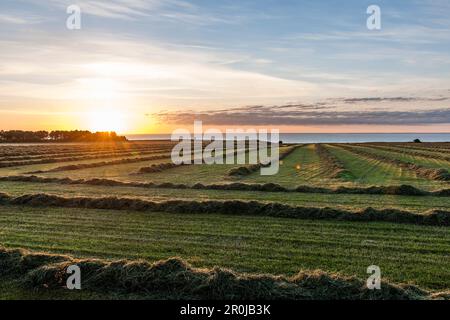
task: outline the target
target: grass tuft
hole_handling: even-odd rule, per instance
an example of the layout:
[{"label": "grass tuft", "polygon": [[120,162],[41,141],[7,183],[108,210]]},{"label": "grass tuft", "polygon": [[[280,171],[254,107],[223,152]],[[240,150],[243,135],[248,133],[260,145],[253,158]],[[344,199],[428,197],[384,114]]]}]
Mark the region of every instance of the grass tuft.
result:
[{"label": "grass tuft", "polygon": [[135,261],[123,260],[110,262],[102,260],[88,259],[79,260],[68,256],[34,253],[24,250],[11,250],[0,247],[0,265],[3,269],[1,276],[20,278],[23,287],[47,291],[64,288],[68,276],[66,272],[68,266],[75,264],[79,266],[81,271],[81,284],[83,290],[103,293],[112,292],[122,294],[131,294],[151,297],[156,296],[162,299],[208,299],[227,300],[231,299],[262,300],[298,299],[315,300],[353,300],[357,299],[372,300],[378,299],[401,300],[432,299],[448,299],[448,293],[430,293],[417,287],[397,285],[383,282],[381,290],[368,290],[364,281],[353,277],[346,277],[336,274],[330,274],[320,271],[303,271],[292,277],[257,274],[244,274],[217,267],[210,269],[196,269],[180,258],[172,258],[156,262],[152,264],[145,261]]}]

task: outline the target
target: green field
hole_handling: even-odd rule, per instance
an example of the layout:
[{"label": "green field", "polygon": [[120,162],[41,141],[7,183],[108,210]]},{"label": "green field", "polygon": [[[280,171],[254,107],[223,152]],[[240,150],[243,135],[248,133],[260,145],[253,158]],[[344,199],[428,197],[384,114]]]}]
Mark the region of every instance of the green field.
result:
[{"label": "green field", "polygon": [[[360,211],[368,208],[400,210],[421,215],[439,211],[444,217],[432,226],[409,223],[370,221],[341,221],[337,219],[297,219],[276,217],[276,211],[270,216],[249,215],[236,209],[232,214],[185,212],[177,208],[162,212],[149,210],[89,209],[82,206],[67,208],[56,203],[18,202],[12,204],[0,199],[0,246],[11,249],[20,248],[51,254],[66,254],[76,258],[115,260],[120,259],[156,261],[177,256],[198,268],[227,268],[239,273],[293,276],[300,271],[312,272],[317,269],[327,273],[367,279],[367,266],[376,265],[381,268],[384,282],[413,285],[430,292],[450,292],[450,229],[445,217],[450,216],[450,193],[428,195],[371,193],[367,191],[351,194],[333,190],[340,187],[354,188],[407,186],[424,193],[450,189],[449,180],[425,178],[412,168],[399,165],[402,161],[433,169],[450,170],[450,161],[445,160],[447,149],[436,144],[331,144],[321,145],[327,156],[319,152],[316,144],[299,145],[281,162],[278,174],[273,176],[261,176],[259,170],[240,176],[229,174],[230,170],[244,165],[187,165],[151,173],[135,174],[143,167],[170,162],[170,157],[115,165],[108,162],[117,160],[167,154],[171,146],[166,142],[140,142],[102,145],[80,144],[0,145],[0,164],[14,161],[14,166],[0,168],[0,177],[21,176],[17,181],[0,180],[0,192],[14,199],[38,194],[53,195],[70,199],[81,197],[92,199],[109,197],[138,199],[156,202],[178,200],[198,202],[205,201],[255,201],[268,204],[276,203],[294,207],[328,208]],[[107,298],[122,297],[119,293],[86,291],[70,294],[65,290],[46,290],[37,292],[23,287],[19,279],[1,273],[0,298]],[[245,185],[273,183],[291,189],[301,186],[329,188],[321,192],[229,190],[213,189],[210,185],[225,185],[238,182]],[[106,183],[88,184],[74,179],[107,179],[122,182],[157,183],[171,183],[179,186],[155,187],[115,185]],[[53,171],[48,170],[67,165],[89,164],[103,162],[92,168]],[[75,156],[77,160],[35,164],[27,162],[47,159],[49,154],[62,159]],[[69,182],[61,180],[24,181],[24,177],[33,175],[43,178],[73,179]],[[336,167],[345,170],[346,174],[338,177],[332,176]],[[198,183],[204,184],[202,189],[191,188]],[[293,146],[283,146],[283,152]]]}]

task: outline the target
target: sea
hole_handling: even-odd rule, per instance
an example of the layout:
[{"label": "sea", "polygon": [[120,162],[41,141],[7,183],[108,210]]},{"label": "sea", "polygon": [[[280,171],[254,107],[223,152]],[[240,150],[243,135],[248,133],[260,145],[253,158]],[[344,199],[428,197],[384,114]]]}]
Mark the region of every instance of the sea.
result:
[{"label": "sea", "polygon": [[[450,133],[280,133],[280,140],[286,143],[352,143],[375,142],[411,142],[416,139],[419,139],[423,142],[450,142]],[[170,140],[171,136],[170,134],[130,134],[125,136],[130,140]]]}]

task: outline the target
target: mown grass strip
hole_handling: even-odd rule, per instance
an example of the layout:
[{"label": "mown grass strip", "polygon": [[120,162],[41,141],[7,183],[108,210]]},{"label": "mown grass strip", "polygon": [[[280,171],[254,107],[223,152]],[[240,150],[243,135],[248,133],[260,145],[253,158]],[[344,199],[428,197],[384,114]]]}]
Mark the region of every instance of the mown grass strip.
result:
[{"label": "mown grass strip", "polygon": [[51,152],[40,155],[28,155],[6,156],[0,157],[0,163],[11,161],[18,163],[23,160],[48,160],[52,159],[56,162],[64,162],[76,160],[81,160],[98,159],[114,157],[124,157],[134,155],[134,156],[141,155],[145,155],[157,153],[170,152],[171,148],[169,146],[165,147],[161,147],[141,148],[125,150],[118,150],[100,151],[92,152],[94,151],[85,152],[81,151],[73,152],[60,153],[52,154]]},{"label": "mown grass strip", "polygon": [[350,180],[353,178],[353,174],[345,168],[344,164],[337,158],[332,155],[326,147],[321,144],[315,144],[315,149],[321,160],[326,165],[328,170],[331,170],[330,178],[335,178],[339,179]]},{"label": "mown grass strip", "polygon": [[190,213],[239,215],[270,216],[286,218],[311,219],[332,219],[352,221],[385,221],[399,223],[407,223],[425,225],[450,226],[450,212],[442,210],[430,210],[421,214],[394,209],[379,209],[369,208],[359,211],[351,211],[342,209],[292,206],[275,203],[266,203],[254,201],[240,201],[236,200],[222,201],[194,201],[176,200],[159,202],[130,198],[105,197],[101,198],[79,197],[69,198],[46,194],[28,194],[17,197],[13,197],[0,193],[0,204],[39,206],[47,206],[81,208],[150,211],[176,213]]},{"label": "mown grass strip", "polygon": [[318,271],[312,272],[301,272],[292,277],[254,274],[240,274],[226,269],[216,268],[207,270],[194,268],[180,258],[173,258],[151,264],[143,261],[129,261],[125,260],[110,262],[100,260],[76,259],[69,256],[34,253],[24,250],[11,250],[0,247],[0,257],[1,275],[21,279],[24,287],[32,289],[50,290],[65,287],[68,275],[66,271],[69,266],[75,264],[80,267],[83,275],[83,289],[95,292],[111,292],[125,294],[134,293],[166,299],[232,299],[236,300],[247,299],[255,300],[300,299],[311,300],[324,299],[349,300],[362,299],[394,299],[398,300],[427,299],[445,297],[447,293],[432,294],[416,287],[395,285],[385,282],[381,290],[370,290],[365,285],[365,281],[352,277],[346,277]]},{"label": "mown grass strip", "polygon": [[443,169],[428,168],[411,162],[401,160],[372,152],[367,150],[367,148],[363,148],[354,146],[340,144],[339,147],[340,147],[353,153],[374,159],[384,162],[394,164],[398,166],[412,171],[416,173],[417,175],[428,179],[442,181],[450,181],[450,174],[447,170]]},{"label": "mown grass strip", "polygon": [[382,145],[364,144],[358,144],[358,146],[364,147],[368,147],[381,150],[400,154],[407,155],[411,155],[411,156],[424,158],[431,159],[439,159],[445,161],[450,161],[450,155],[440,154],[435,152],[429,151],[416,151],[405,148],[389,146]]},{"label": "mown grass strip", "polygon": [[289,192],[312,193],[335,194],[356,194],[389,195],[416,196],[429,196],[446,197],[450,196],[450,189],[444,189],[432,191],[427,191],[408,185],[382,186],[354,187],[348,187],[342,186],[335,188],[329,188],[309,186],[300,186],[293,188],[287,188],[280,185],[272,183],[260,184],[238,183],[218,184],[207,185],[199,183],[192,185],[170,183],[136,182],[127,182],[108,179],[101,179],[97,178],[91,179],[52,178],[42,177],[32,175],[30,176],[8,176],[0,177],[0,181],[42,183],[54,183],[70,185],[87,185],[111,187],[130,187],[143,188],[166,189],[183,189],[206,190],[240,191],[259,192]]},{"label": "mown grass strip", "polygon": [[[228,173],[228,176],[232,176],[237,177],[247,176],[259,170],[263,167],[267,167],[271,166],[271,162],[270,162],[266,164],[261,163],[246,165],[247,166],[242,166],[230,169]],[[293,146],[288,147],[285,149],[280,151],[279,157],[277,161],[281,161],[285,158],[287,157],[294,152],[297,148],[301,147],[301,145],[295,145]]]},{"label": "mown grass strip", "polygon": [[170,158],[170,154],[162,154],[160,155],[155,155],[146,157],[130,158],[125,158],[114,160],[89,163],[78,164],[63,166],[56,167],[48,170],[39,170],[25,173],[28,174],[37,174],[57,172],[79,170],[91,168],[95,168],[114,165],[134,163],[146,161],[150,161]]},{"label": "mown grass strip", "polygon": [[224,266],[240,272],[268,273],[293,275],[302,269],[318,269],[366,278],[366,267],[372,264],[379,265],[383,271],[383,279],[400,283],[412,283],[435,290],[447,290],[450,286],[450,272],[448,268],[449,234],[447,228],[378,222],[368,223],[337,221],[286,219],[267,217],[208,214],[172,214],[152,212],[101,210],[74,208],[11,206],[0,206],[0,217],[5,217],[0,224],[0,242],[9,247],[19,247],[56,253],[67,253],[77,257],[115,259],[120,258],[156,260],[179,256],[198,267]]},{"label": "mown grass strip", "polygon": [[425,151],[429,151],[445,153],[450,153],[450,143],[432,143],[429,142],[425,143],[395,143],[394,145],[405,148]]}]

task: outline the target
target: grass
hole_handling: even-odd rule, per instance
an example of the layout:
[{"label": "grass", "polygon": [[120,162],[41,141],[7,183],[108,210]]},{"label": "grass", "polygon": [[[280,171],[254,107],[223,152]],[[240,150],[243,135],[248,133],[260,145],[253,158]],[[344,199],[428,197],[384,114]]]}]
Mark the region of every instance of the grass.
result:
[{"label": "grass", "polygon": [[[254,183],[267,183],[274,182],[283,186],[293,188],[299,185],[310,185],[330,187],[337,186],[343,186],[394,185],[407,184],[428,190],[447,188],[448,183],[420,178],[412,171],[387,163],[353,154],[349,151],[333,146],[325,146],[333,156],[337,158],[351,174],[344,179],[337,179],[332,177],[332,170],[327,165],[326,161],[321,160],[317,154],[314,145],[308,145],[298,148],[281,162],[279,172],[273,176],[261,176],[259,170],[247,176],[239,177],[228,176],[230,169],[239,167],[241,165],[197,165],[185,166],[159,172],[135,175],[130,174],[137,172],[140,168],[169,161],[165,159],[107,166],[69,171],[43,173],[42,176],[49,177],[80,179],[103,178],[124,181],[151,182],[160,183],[167,182],[191,185],[198,183],[208,184],[237,182]],[[46,165],[32,166],[33,170],[17,168],[9,169],[9,175],[19,174],[41,168]],[[58,166],[53,164],[50,168]]]},{"label": "grass", "polygon": [[394,282],[415,284],[428,289],[438,290],[450,288],[450,272],[449,265],[450,235],[448,228],[390,224],[386,223],[371,223],[316,221],[243,216],[168,214],[160,213],[121,212],[110,210],[98,210],[59,208],[29,208],[3,205],[0,209],[0,242],[7,247],[19,247],[55,253],[65,253],[78,257],[113,259],[117,258],[142,259],[152,261],[178,256],[198,267],[211,267],[218,265],[242,272],[266,273],[292,275],[303,269],[318,269],[366,278],[366,268],[373,264],[380,266],[384,277]]},{"label": "grass", "polygon": [[[217,266],[240,272],[292,276],[300,270],[316,270],[367,279],[367,266],[374,264],[381,267],[383,279],[396,283],[413,284],[427,290],[441,291],[450,289],[450,233],[448,227],[380,222],[363,222],[335,220],[306,220],[264,216],[251,216],[238,212],[234,215],[220,215],[215,208],[212,214],[200,214],[180,206],[177,212],[165,213],[73,208],[0,205],[0,246],[68,254],[77,258],[128,259],[143,259],[151,262],[177,256],[197,267],[211,268]],[[291,189],[301,185],[332,188],[342,186],[353,187],[382,186],[406,184],[425,190],[449,189],[449,182],[436,181],[417,176],[416,172],[391,163],[356,154],[338,145],[326,144],[322,146],[331,157],[319,156],[316,144],[302,145],[281,161],[279,174],[272,176],[261,176],[258,171],[243,177],[228,176],[229,170],[243,165],[200,165],[182,166],[152,173],[135,174],[140,168],[170,161],[166,159],[39,174],[44,177],[83,179],[103,178],[121,181],[151,182],[193,185],[199,183],[207,185],[237,182],[250,183],[275,183]],[[146,188],[141,187],[0,181],[0,191],[14,196],[42,193],[64,197],[123,197],[154,201],[185,200],[236,200],[283,204],[293,206],[341,209],[357,211],[370,207],[377,209],[390,208],[420,213],[430,210],[450,210],[450,197],[355,194],[334,194],[318,193]],[[81,144],[0,146],[0,152],[4,157],[55,154],[59,155],[105,151],[143,150],[149,147],[164,148],[163,142],[100,146]],[[349,147],[391,158],[414,163],[425,167],[450,169],[450,162],[431,157],[447,153],[438,149],[439,145],[425,143],[420,145],[382,144],[383,148],[353,145]],[[0,299],[67,299],[140,298],[136,296],[124,296],[114,292],[104,295],[96,293],[36,292],[22,288],[16,279],[2,278],[0,282]],[[124,154],[109,158],[0,168],[0,176],[19,175],[32,171],[47,170],[60,166],[82,164],[130,157]],[[333,169],[328,158],[337,163],[350,175],[333,177]],[[417,150],[426,156],[403,152],[403,150]]]},{"label": "grass", "polygon": [[295,150],[281,162],[279,172],[273,176],[262,176],[257,172],[239,180],[242,182],[253,183],[267,183],[276,181],[279,184],[288,187],[294,187],[305,183],[319,185],[326,185],[333,182],[327,175],[327,168],[325,168],[321,165],[319,156],[316,153],[314,145],[306,145]]},{"label": "grass", "polygon": [[13,278],[0,278],[0,300],[72,300],[89,300],[96,299],[98,300],[120,298],[120,299],[128,297],[121,295],[121,296],[110,294],[95,293],[83,290],[75,290],[55,289],[51,291],[38,290],[31,290],[23,286],[20,280]]},{"label": "grass", "polygon": [[0,265],[4,268],[3,277],[16,277],[20,286],[47,293],[66,287],[67,276],[65,272],[70,265],[76,264],[82,272],[82,287],[85,292],[96,292],[106,293],[113,296],[130,294],[141,298],[156,299],[154,298],[194,300],[204,299],[213,300],[351,300],[359,299],[368,300],[380,299],[387,300],[408,300],[441,299],[449,296],[449,291],[431,292],[411,285],[395,284],[385,281],[379,290],[371,290],[366,287],[364,280],[320,271],[302,271],[291,277],[260,274],[237,273],[220,267],[208,268],[195,268],[184,260],[178,257],[149,263],[145,261],[122,260],[110,262],[98,259],[75,259],[70,256],[45,253],[36,253],[21,249],[7,249],[0,246]]},{"label": "grass", "polygon": [[376,148],[365,147],[357,146],[352,146],[352,148],[360,149],[371,153],[380,155],[388,157],[393,159],[397,159],[402,161],[409,162],[423,166],[429,168],[442,169],[450,170],[450,162],[444,160],[427,158],[414,155],[383,150]]},{"label": "grass", "polygon": [[368,146],[372,148],[378,148],[382,150],[390,151],[409,154],[414,155],[423,156],[427,158],[440,157],[450,157],[449,153],[442,152],[432,149],[426,150],[418,148],[412,148],[392,145],[376,144],[369,144],[365,145]]},{"label": "grass", "polygon": [[[355,154],[348,150],[346,150],[337,146],[328,146],[330,152],[344,163],[345,167],[351,168],[351,170],[355,177],[352,182],[357,185],[395,185],[406,184],[429,190],[444,188],[448,188],[448,182],[435,181],[419,177],[414,171],[406,169],[392,163],[385,162],[375,159]],[[376,152],[375,148],[370,151]],[[364,150],[368,150],[370,148],[364,148]]]},{"label": "grass", "polygon": [[322,207],[331,206],[337,208],[356,210],[369,207],[380,208],[391,208],[402,209],[421,213],[431,209],[450,210],[450,197],[418,196],[367,195],[341,194],[337,195],[316,193],[301,193],[238,191],[177,189],[152,189],[128,187],[113,187],[82,185],[62,185],[54,183],[37,183],[7,182],[1,181],[0,190],[6,190],[10,195],[18,196],[25,194],[42,193],[63,196],[103,197],[113,195],[120,197],[127,197],[158,201],[162,201],[174,199],[189,200],[243,200],[248,201],[253,200],[267,202],[277,202],[292,205]]},{"label": "grass", "polygon": [[[137,158],[146,157],[146,155],[142,156],[131,157],[127,155],[120,155],[122,156],[111,157],[99,159],[79,160],[63,162],[59,162],[42,164],[38,164],[18,166],[2,168],[0,168],[0,175],[16,175],[25,174],[28,172],[32,172],[41,170],[45,171],[54,169],[58,167],[65,166],[83,164],[88,164],[101,162],[106,161],[112,161],[121,159],[132,158]],[[136,165],[138,168],[148,163],[152,163],[155,161],[151,160],[152,161],[147,160],[147,161],[138,162],[129,164],[130,165]],[[168,158],[166,159],[154,160],[158,163],[171,160]],[[168,153],[166,152],[162,153],[155,153],[152,155],[164,155]],[[107,171],[110,168],[106,168]],[[114,167],[112,166],[106,166],[109,167]],[[102,166],[98,168],[103,168]]]}]

